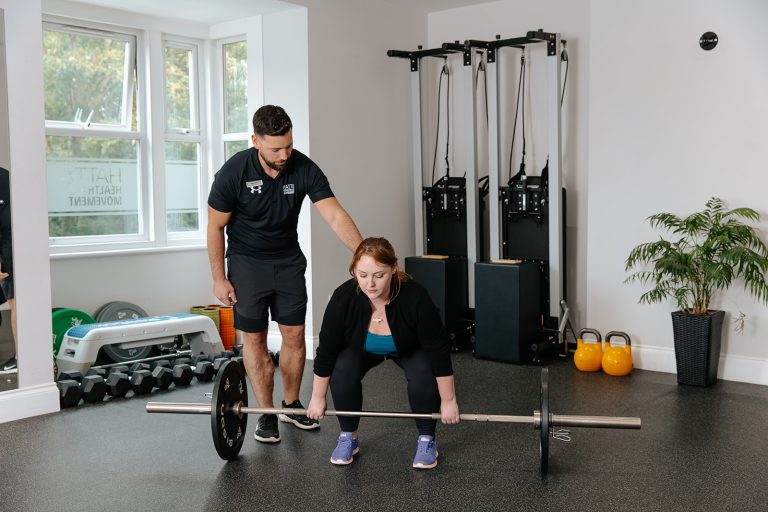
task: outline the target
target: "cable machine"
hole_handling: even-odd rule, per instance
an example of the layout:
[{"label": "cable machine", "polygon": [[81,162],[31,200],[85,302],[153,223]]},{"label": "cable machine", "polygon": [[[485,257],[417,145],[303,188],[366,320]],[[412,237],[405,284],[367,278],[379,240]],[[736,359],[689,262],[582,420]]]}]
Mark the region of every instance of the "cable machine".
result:
[{"label": "cable machine", "polygon": [[[569,312],[565,298],[564,224],[565,200],[561,170],[561,43],[558,34],[539,30],[529,32],[523,37],[493,40],[487,44],[487,66],[489,114],[489,174],[490,262],[476,264],[477,299],[475,352],[477,356],[519,363],[537,361],[546,345],[563,343]],[[524,88],[525,50],[528,46],[545,44],[547,52],[548,160],[540,176],[526,176],[524,150],[519,172],[511,177],[512,155],[510,150],[510,179],[506,184],[499,181],[506,151],[500,137],[501,112],[499,99],[500,79],[498,64],[499,51],[504,48],[523,50],[520,86]]]},{"label": "cable machine", "polygon": [[[455,351],[467,344],[472,333],[474,300],[474,264],[483,257],[481,201],[478,185],[476,129],[476,84],[474,71],[478,56],[477,48],[486,43],[474,42],[462,44],[445,43],[441,48],[411,51],[388,50],[387,56],[408,59],[411,70],[414,197],[414,225],[416,256],[405,259],[406,270],[424,285],[439,308]],[[439,139],[440,93],[438,88],[438,131],[435,142],[432,178],[429,184],[424,184],[424,169],[428,163],[424,141],[428,140],[424,118],[424,72],[421,60],[426,57],[446,58],[453,53],[461,53],[463,66],[465,126],[463,134],[465,154],[465,171],[463,176],[451,176],[446,153],[446,175],[435,181],[434,176]],[[443,75],[449,76],[447,83],[450,88],[449,72],[445,63],[439,78],[441,87]],[[451,97],[447,91],[447,104]]]},{"label": "cable machine", "polygon": [[[518,363],[536,361],[547,346],[564,343],[569,311],[565,298],[565,270],[564,253],[565,197],[561,173],[561,42],[557,34],[538,29],[518,38],[446,43],[435,49],[410,51],[388,50],[387,56],[406,59],[410,62],[412,101],[415,257],[405,258],[406,270],[427,288],[440,311],[455,350],[460,349],[460,338],[473,339],[475,356]],[[524,171],[524,157],[517,175],[511,176],[512,152],[510,147],[510,180],[502,184],[499,179],[504,160],[500,135],[499,76],[497,58],[502,47],[520,49],[544,43],[547,51],[548,160],[540,176],[527,176]],[[436,181],[434,176],[439,140],[440,88],[438,92],[438,122],[432,178],[427,186],[424,182],[424,169],[430,161],[424,143],[428,138],[424,116],[423,57],[447,58],[452,52],[462,55],[464,82],[464,122],[465,176],[451,176],[446,154],[446,175]],[[485,72],[489,173],[482,184],[478,182],[477,111],[477,81],[474,70],[486,55]],[[483,197],[486,192],[489,217],[489,254],[483,254]],[[444,63],[440,78],[449,73]]]}]

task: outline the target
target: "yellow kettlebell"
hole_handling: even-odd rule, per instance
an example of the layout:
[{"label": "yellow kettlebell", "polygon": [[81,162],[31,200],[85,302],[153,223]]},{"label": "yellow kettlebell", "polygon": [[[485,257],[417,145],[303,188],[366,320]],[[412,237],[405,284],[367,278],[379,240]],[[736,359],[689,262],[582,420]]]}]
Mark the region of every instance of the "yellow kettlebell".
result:
[{"label": "yellow kettlebell", "polygon": [[[577,342],[577,348],[574,354],[573,359],[575,365],[580,371],[587,372],[595,372],[600,370],[603,356],[602,339],[601,334],[596,329],[584,328],[579,331]],[[585,343],[583,338],[586,333],[592,334],[595,338],[595,343]]]},{"label": "yellow kettlebell", "polygon": [[[609,375],[618,376],[628,375],[632,371],[633,367],[630,338],[626,333],[618,331],[612,331],[606,334],[605,341],[605,348],[602,360],[603,371]],[[610,339],[614,337],[621,337],[626,342],[622,345],[612,345]]]}]

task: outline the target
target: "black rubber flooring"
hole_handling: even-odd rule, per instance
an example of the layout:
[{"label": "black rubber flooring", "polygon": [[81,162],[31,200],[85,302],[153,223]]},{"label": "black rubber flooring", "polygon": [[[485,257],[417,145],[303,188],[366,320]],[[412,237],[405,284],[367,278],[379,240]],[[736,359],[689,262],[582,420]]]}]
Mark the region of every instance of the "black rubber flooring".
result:
[{"label": "black rubber flooring", "polygon": [[[411,419],[363,419],[360,427],[361,451],[353,465],[338,468],[327,462],[339,430],[335,418],[327,418],[318,431],[305,432],[281,423],[282,442],[276,445],[258,444],[252,440],[256,417],[249,419],[249,435],[238,460],[227,463],[219,459],[212,445],[209,416],[146,414],[146,401],[205,402],[212,383],[78,407],[50,415],[0,425],[0,511],[260,511],[509,510],[768,511],[768,441],[768,387],[720,381],[711,388],[678,387],[674,375],[636,370],[630,377],[616,378],[601,374],[581,374],[565,361],[550,362],[550,405],[553,413],[643,417],[643,430],[571,429],[572,442],[550,441],[549,476],[540,477],[538,433],[527,425],[469,422],[438,428],[439,464],[434,470],[418,471],[409,467],[416,445],[416,431]],[[539,368],[478,360],[463,352],[454,356],[460,407],[465,412],[529,415],[539,404]],[[407,410],[404,382],[400,369],[389,361],[371,371],[364,382],[366,409]],[[306,368],[302,398],[308,402],[311,383],[311,361]]]}]

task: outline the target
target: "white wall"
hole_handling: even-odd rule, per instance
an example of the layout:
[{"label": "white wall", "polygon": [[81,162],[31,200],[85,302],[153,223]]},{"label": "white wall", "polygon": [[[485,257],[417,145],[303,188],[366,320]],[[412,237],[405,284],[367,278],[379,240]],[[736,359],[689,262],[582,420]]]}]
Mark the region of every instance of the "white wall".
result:
[{"label": "white wall", "polygon": [[138,305],[150,315],[162,315],[188,311],[192,305],[219,304],[213,294],[206,248],[113,254],[112,255],[61,257],[51,260],[52,292],[52,307],[67,307],[81,310],[93,315],[100,306],[116,300],[129,302]]},{"label": "white wall", "polygon": [[[588,101],[589,53],[589,0],[528,2],[523,0],[506,0],[429,14],[429,48],[441,47],[443,43],[471,39],[489,41],[500,35],[502,39],[525,36],[528,31],[542,29],[548,32],[557,32],[565,41],[570,61],[568,72],[562,120],[562,167],[563,183],[567,190],[566,253],[568,302],[576,326],[584,326],[586,315],[587,197]],[[544,44],[528,47],[525,112],[526,172],[529,176],[539,176],[548,156],[548,59]],[[498,52],[497,70],[502,81],[499,90],[500,105],[507,116],[501,116],[500,130],[503,152],[508,156],[517,99],[521,51],[505,47]],[[464,128],[464,71],[461,55],[449,56],[451,78],[451,135],[449,159],[452,177],[465,173]],[[432,59],[429,105],[430,114],[429,141],[429,173],[434,152],[439,68],[443,62]],[[478,176],[488,175],[488,153],[484,104],[479,102],[477,126],[481,135],[478,145]],[[445,173],[445,103],[442,99],[440,142],[438,149],[437,177]],[[522,109],[519,114],[512,161],[512,175],[518,171],[522,150]],[[505,184],[509,177],[508,163],[501,168],[501,183]],[[482,98],[483,78],[481,73],[477,94]],[[447,85],[444,77],[442,94],[443,99]]]},{"label": "white wall", "polygon": [[[4,9],[5,21],[9,134],[10,141],[11,194],[14,207],[13,223],[14,245],[14,279],[16,284],[19,374],[18,379],[19,389],[0,393],[0,422],[59,410],[58,391],[52,380],[49,261],[48,256],[46,194],[39,192],[46,190],[46,174],[44,148],[42,65],[42,31],[39,0],[18,1],[0,0],[0,8]],[[23,205],[23,215],[16,214],[19,210],[15,205]]]},{"label": "white wall", "polygon": [[[251,113],[263,104],[273,104],[282,106],[290,116],[293,124],[294,147],[303,153],[311,156],[310,139],[310,131],[308,61],[308,28],[307,9],[302,6],[286,11],[265,15],[263,19],[261,44],[263,60],[263,101],[253,106]],[[314,329],[312,313],[315,301],[312,277],[317,268],[323,269],[324,265],[314,262],[311,227],[312,208],[310,199],[305,199],[299,219],[298,229],[300,245],[308,263],[306,275],[308,300],[305,330],[308,357],[313,358],[313,337]],[[278,348],[281,340],[277,326],[274,322],[270,326],[269,348]]]},{"label": "white wall", "polygon": [[[309,112],[311,156],[326,173],[336,196],[355,221],[364,236],[385,236],[392,242],[401,259],[413,253],[412,194],[409,72],[401,60],[386,57],[386,50],[394,48],[413,49],[426,41],[426,16],[407,9],[386,7],[382,2],[360,2],[352,0],[327,0],[322,2],[296,1],[307,6],[309,27]],[[318,215],[312,215],[312,259],[315,270],[312,275],[314,334],[318,333],[328,297],[336,287],[348,277],[347,269],[351,254]]]},{"label": "white wall", "polygon": [[5,59],[6,49],[4,31],[5,22],[4,21],[4,14],[0,10],[0,167],[8,168],[10,159],[10,151],[8,133],[8,115],[7,88],[5,74]]},{"label": "white wall", "polygon": [[[768,216],[764,191],[768,190],[768,94],[768,67],[762,35],[768,15],[768,3],[760,0],[682,0],[678,2],[591,0],[589,147],[588,258],[587,324],[603,331],[618,329],[631,334],[637,367],[675,372],[670,313],[675,304],[637,305],[643,287],[621,284],[625,278],[624,262],[631,248],[656,236],[644,220],[650,214],[666,210],[683,216],[702,208],[711,196],[721,197],[732,207],[748,206],[759,210],[763,216]],[[726,379],[768,384],[768,310],[738,288],[718,297],[713,307],[728,310],[719,376]],[[715,49],[706,53],[697,45],[700,35],[709,30],[716,32],[721,40]],[[729,323],[739,310],[748,315],[744,336],[735,335]],[[765,219],[760,225],[764,236],[767,226]]]}]

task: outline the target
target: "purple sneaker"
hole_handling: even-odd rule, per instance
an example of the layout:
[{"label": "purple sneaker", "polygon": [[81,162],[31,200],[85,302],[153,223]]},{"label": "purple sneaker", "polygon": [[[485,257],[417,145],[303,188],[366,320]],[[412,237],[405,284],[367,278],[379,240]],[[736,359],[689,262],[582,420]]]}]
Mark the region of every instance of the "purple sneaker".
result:
[{"label": "purple sneaker", "polygon": [[354,455],[359,452],[359,444],[358,439],[353,437],[352,432],[341,432],[339,436],[337,445],[330,458],[330,463],[337,465],[344,465],[351,464],[353,461]]},{"label": "purple sneaker", "polygon": [[413,461],[412,467],[419,469],[429,469],[434,468],[437,464],[438,451],[433,436],[425,435],[421,435],[418,440],[417,451]]}]

